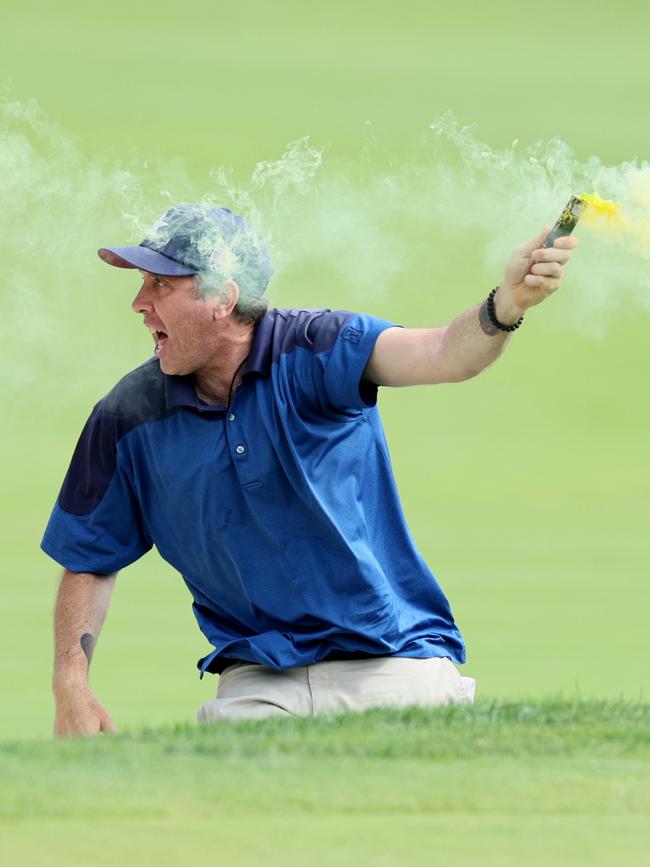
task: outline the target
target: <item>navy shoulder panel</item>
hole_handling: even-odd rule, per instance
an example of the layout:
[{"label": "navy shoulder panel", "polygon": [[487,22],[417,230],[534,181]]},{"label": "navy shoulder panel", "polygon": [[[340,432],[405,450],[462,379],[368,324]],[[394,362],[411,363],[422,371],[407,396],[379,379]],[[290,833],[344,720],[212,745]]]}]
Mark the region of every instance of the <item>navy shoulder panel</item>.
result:
[{"label": "navy shoulder panel", "polygon": [[271,365],[278,362],[283,354],[291,353],[298,346],[316,353],[324,352],[332,347],[343,325],[357,314],[347,311],[332,311],[326,308],[316,309],[296,309],[274,308],[267,313],[257,327],[246,370],[268,371]]},{"label": "navy shoulder panel", "polygon": [[331,349],[343,325],[357,314],[349,311],[332,311],[324,307],[323,309],[301,309],[277,310],[274,332],[274,343],[273,360],[276,361],[281,353],[290,352],[297,346],[310,350],[314,353],[320,353]]},{"label": "navy shoulder panel", "polygon": [[82,432],[74,453],[59,496],[59,505],[64,511],[77,515],[89,515],[102,499],[110,483],[117,465],[117,443],[126,433],[142,424],[163,418],[167,412],[164,393],[164,378],[157,358],[152,358],[124,377],[94,408]]},{"label": "navy shoulder panel", "polygon": [[122,378],[100,402],[103,414],[115,421],[118,429],[118,439],[130,430],[141,424],[161,418],[166,414],[164,379],[158,359],[153,357]]}]

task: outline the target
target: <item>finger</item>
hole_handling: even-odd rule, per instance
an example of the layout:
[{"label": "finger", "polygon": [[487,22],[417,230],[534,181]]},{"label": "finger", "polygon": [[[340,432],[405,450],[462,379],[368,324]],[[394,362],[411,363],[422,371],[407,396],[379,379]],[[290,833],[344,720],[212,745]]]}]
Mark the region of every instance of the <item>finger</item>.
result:
[{"label": "finger", "polygon": [[542,249],[533,250],[531,254],[531,260],[535,262],[557,262],[561,264],[565,264],[571,259],[571,250],[555,248],[540,248]]},{"label": "finger", "polygon": [[553,278],[528,274],[524,279],[527,286],[540,291],[546,296],[551,294],[559,288],[560,284],[560,280]]},{"label": "finger", "polygon": [[530,273],[539,276],[554,278],[561,280],[563,276],[563,266],[556,262],[547,262],[545,263],[538,263],[532,266]]},{"label": "finger", "polygon": [[114,734],[117,730],[116,727],[112,719],[108,713],[102,714],[100,722],[100,728],[101,732]]},{"label": "finger", "polygon": [[577,238],[571,235],[569,236],[562,236],[555,239],[554,244],[554,249],[564,249],[573,250],[578,246],[579,242]]}]

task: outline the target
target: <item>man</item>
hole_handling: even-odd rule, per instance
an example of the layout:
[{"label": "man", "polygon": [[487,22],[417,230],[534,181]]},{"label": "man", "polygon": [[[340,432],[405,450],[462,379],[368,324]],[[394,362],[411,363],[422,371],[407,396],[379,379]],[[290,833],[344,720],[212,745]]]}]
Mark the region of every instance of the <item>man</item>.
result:
[{"label": "man", "polygon": [[162,557],[180,571],[192,595],[194,614],[213,650],[199,662],[200,671],[221,673],[217,697],[199,709],[199,721],[360,709],[377,705],[432,704],[473,701],[474,680],[461,677],[453,663],[465,662],[465,648],[444,595],[413,543],[402,513],[376,405],[377,387],[456,382],[473,377],[498,357],[526,311],[558,289],[576,240],[562,237],[549,250],[541,247],[549,230],[513,251],[500,286],[446,327],[406,329],[368,315],[324,310],[268,310],[262,296],[272,272],[266,248],[250,226],[226,209],[183,204],[168,210],[138,247],[101,248],[99,256],[114,267],[140,269],[143,283],[132,305],[154,337],[154,356],[120,381],[95,407],[81,435],[41,547],[65,568],[56,603],[54,692],[57,736],[113,731],[112,717],[88,688],[88,668],[119,570],[134,562],[155,544]]}]

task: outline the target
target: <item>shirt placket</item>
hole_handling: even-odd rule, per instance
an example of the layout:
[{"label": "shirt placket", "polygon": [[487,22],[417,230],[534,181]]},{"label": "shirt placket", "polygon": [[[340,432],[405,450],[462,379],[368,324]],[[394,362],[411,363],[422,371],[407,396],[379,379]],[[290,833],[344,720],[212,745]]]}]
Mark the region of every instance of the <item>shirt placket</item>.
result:
[{"label": "shirt placket", "polygon": [[242,488],[256,487],[260,484],[252,451],[250,438],[247,434],[244,422],[245,414],[244,410],[245,400],[241,393],[242,385],[238,394],[234,396],[226,411],[225,422],[225,437],[232,463],[237,473]]}]

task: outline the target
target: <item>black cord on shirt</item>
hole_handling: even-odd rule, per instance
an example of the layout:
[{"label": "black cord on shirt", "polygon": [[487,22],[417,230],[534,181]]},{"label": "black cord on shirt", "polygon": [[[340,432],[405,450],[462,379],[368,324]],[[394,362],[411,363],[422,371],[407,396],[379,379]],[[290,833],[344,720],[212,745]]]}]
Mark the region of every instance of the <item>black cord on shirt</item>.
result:
[{"label": "black cord on shirt", "polygon": [[227,409],[230,409],[234,386],[237,377],[240,371],[247,359],[246,356],[241,362],[235,372],[231,381],[229,389],[227,404]]}]

